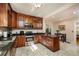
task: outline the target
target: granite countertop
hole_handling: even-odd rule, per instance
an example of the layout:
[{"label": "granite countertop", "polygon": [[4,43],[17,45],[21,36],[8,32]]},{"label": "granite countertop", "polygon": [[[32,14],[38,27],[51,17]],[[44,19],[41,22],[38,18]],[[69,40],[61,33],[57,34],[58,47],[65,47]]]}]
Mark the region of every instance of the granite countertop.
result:
[{"label": "granite countertop", "polygon": [[12,37],[2,37],[1,36],[0,41],[11,41],[12,39]]},{"label": "granite countertop", "polygon": [[23,35],[30,35],[41,34],[46,34],[44,33],[26,33],[22,34],[18,33],[19,34],[16,33],[14,34],[12,34],[12,36]]},{"label": "granite countertop", "polygon": [[[1,41],[0,42],[0,56],[4,56],[10,48],[12,45],[12,44],[16,37],[14,35],[13,37],[9,37],[3,38],[1,39],[5,39]],[[10,40],[5,40],[7,39],[8,39]]]},{"label": "granite countertop", "polygon": [[5,56],[12,45],[12,42],[7,43],[9,44],[4,45],[3,44],[0,48],[0,56]]}]

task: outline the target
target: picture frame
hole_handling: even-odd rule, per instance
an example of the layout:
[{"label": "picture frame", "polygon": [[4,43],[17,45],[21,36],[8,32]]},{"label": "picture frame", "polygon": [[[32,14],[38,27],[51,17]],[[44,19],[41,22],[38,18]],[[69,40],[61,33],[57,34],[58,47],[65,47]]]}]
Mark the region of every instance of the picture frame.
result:
[{"label": "picture frame", "polygon": [[58,28],[60,31],[65,30],[65,25],[59,25]]}]

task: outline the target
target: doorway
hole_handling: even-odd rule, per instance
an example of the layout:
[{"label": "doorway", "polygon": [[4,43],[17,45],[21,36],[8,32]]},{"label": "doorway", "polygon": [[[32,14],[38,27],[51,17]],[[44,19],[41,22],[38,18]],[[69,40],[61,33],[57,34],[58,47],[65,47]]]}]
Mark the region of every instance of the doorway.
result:
[{"label": "doorway", "polygon": [[76,22],[76,42],[79,47],[79,20],[77,21]]}]

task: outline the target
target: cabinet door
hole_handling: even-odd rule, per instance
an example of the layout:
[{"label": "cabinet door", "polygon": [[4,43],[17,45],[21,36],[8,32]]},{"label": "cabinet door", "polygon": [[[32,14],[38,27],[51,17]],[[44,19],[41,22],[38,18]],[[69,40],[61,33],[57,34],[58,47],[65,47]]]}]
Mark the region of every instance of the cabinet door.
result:
[{"label": "cabinet door", "polygon": [[7,16],[7,4],[3,3],[0,3],[0,26],[7,26],[7,21],[8,23]]},{"label": "cabinet door", "polygon": [[[17,20],[19,20],[19,19],[24,21],[26,25],[27,24],[28,24],[34,28],[32,29],[42,29],[43,27],[43,19],[39,17],[29,16],[30,15],[19,14],[18,12],[17,16]],[[17,27],[19,28],[18,24]],[[27,27],[27,29],[28,29],[28,28]]]},{"label": "cabinet door", "polygon": [[28,19],[28,23],[31,25],[33,25],[33,17],[29,16]]},{"label": "cabinet door", "polygon": [[51,50],[56,51],[60,49],[59,41],[57,37],[54,37],[53,40],[53,49]]},{"label": "cabinet door", "polygon": [[8,3],[8,8],[7,6],[8,10],[8,13],[7,11],[8,17],[8,27],[12,27],[12,16],[13,18],[12,14],[12,10],[9,4]]},{"label": "cabinet door", "polygon": [[36,29],[42,29],[43,25],[43,21],[42,18],[37,17],[33,17],[33,28]]},{"label": "cabinet door", "polygon": [[40,36],[36,35],[34,37],[34,43],[39,43],[39,37]]},{"label": "cabinet door", "polygon": [[41,42],[42,40],[42,39],[41,35],[36,34],[35,36],[34,34],[34,42],[37,43]]},{"label": "cabinet door", "polygon": [[[24,28],[26,22],[27,23],[28,22],[28,18],[23,14],[17,13],[17,28]],[[19,25],[20,21],[22,25],[21,26]]]},{"label": "cabinet door", "polygon": [[24,36],[17,36],[14,43],[15,45],[13,46],[20,47],[25,46],[25,40]]},{"label": "cabinet door", "polygon": [[8,11],[8,21],[7,19],[8,23],[8,27],[12,27],[12,16],[11,11]]},{"label": "cabinet door", "polygon": [[15,29],[16,29],[17,25],[17,21],[16,18],[17,16],[15,12],[13,10],[12,15],[12,28]]}]

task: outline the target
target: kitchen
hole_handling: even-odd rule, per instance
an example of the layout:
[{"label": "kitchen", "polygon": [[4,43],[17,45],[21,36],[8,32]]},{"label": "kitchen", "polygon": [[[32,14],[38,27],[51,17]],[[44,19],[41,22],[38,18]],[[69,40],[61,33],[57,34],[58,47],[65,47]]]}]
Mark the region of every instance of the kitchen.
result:
[{"label": "kitchen", "polygon": [[[0,3],[0,55],[6,55],[8,51],[11,51],[13,47],[14,48],[23,47],[25,46],[25,42],[32,41],[34,41],[36,43],[40,43],[47,47],[49,49],[53,51],[54,52],[59,50],[60,49],[59,45],[59,41],[57,37],[54,36],[54,37],[50,35],[47,35],[43,29],[44,28],[43,25],[44,27],[43,22],[43,18],[41,17],[34,16],[22,14],[23,13],[15,12],[12,8],[12,7],[10,3]],[[11,54],[13,52],[10,52],[10,56]]]}]

